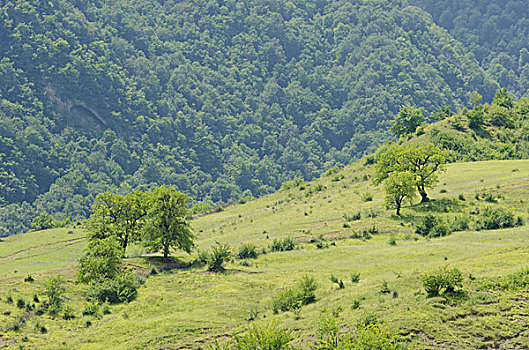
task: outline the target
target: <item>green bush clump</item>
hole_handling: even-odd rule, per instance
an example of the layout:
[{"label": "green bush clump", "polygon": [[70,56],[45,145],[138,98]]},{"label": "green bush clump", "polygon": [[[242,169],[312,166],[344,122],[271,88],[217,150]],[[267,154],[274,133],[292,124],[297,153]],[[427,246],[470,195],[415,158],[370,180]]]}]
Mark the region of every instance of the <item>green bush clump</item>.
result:
[{"label": "green bush clump", "polygon": [[282,239],[274,239],[274,240],[270,246],[270,251],[274,252],[289,251],[293,250],[294,249],[296,244],[293,239],[293,238],[289,236]]},{"label": "green bush clump", "polygon": [[450,294],[455,292],[457,288],[462,288],[463,276],[460,270],[456,268],[451,269],[444,267],[439,269],[433,273],[424,275],[422,278],[423,286],[426,292],[428,297],[433,297],[438,296],[442,294]]},{"label": "green bush clump", "polygon": [[220,272],[225,270],[224,263],[230,259],[231,255],[231,251],[228,245],[217,242],[217,245],[213,247],[211,252],[207,256],[207,263],[209,271]]},{"label": "green bush clump", "polygon": [[503,290],[520,290],[526,288],[529,284],[529,268],[524,268],[517,272],[503,277],[499,279],[499,281],[495,283],[495,286]]},{"label": "green bush clump", "polygon": [[360,320],[355,327],[348,327],[349,331],[343,332],[341,327],[338,322],[339,313],[335,311],[331,312],[323,312],[320,318],[318,333],[318,338],[311,348],[316,350],[327,349],[363,349],[394,350],[405,348],[396,340],[394,335],[378,323],[375,315],[366,315]]},{"label": "green bush clump", "polygon": [[258,257],[259,253],[256,249],[256,246],[252,244],[243,244],[241,247],[240,245],[237,255],[236,254],[237,259],[254,259]]},{"label": "green bush clump", "polygon": [[291,332],[272,324],[265,326],[250,326],[247,331],[241,335],[235,335],[234,339],[223,344],[219,344],[218,341],[208,347],[211,350],[246,350],[261,349],[274,350],[291,349],[289,345],[293,338]]},{"label": "green bush clump", "polygon": [[490,230],[506,228],[514,227],[516,223],[515,217],[513,213],[509,210],[501,207],[496,208],[490,207],[486,207],[480,214],[478,222],[478,229]]},{"label": "green bush clump", "polygon": [[298,309],[305,305],[312,303],[316,300],[315,292],[318,287],[317,281],[313,278],[305,275],[302,278],[294,288],[291,288],[281,292],[273,298],[272,305],[272,309],[274,313],[278,313],[280,311],[293,311]]},{"label": "green bush clump", "polygon": [[359,211],[354,213],[353,213],[349,215],[344,213],[343,216],[344,219],[349,222],[352,221],[356,221],[361,219],[361,212]]},{"label": "green bush clump", "polygon": [[350,273],[351,278],[351,282],[354,283],[358,283],[360,280],[360,272],[355,271]]},{"label": "green bush clump", "polygon": [[101,303],[107,302],[111,304],[129,302],[135,299],[137,295],[136,278],[131,274],[123,272],[119,274],[112,279],[102,279],[91,284],[91,287],[88,293],[89,300]]},{"label": "green bush clump", "polygon": [[417,224],[415,232],[423,236],[428,237],[440,237],[448,235],[452,232],[450,227],[441,219],[431,214],[428,214],[420,219],[419,223]]}]

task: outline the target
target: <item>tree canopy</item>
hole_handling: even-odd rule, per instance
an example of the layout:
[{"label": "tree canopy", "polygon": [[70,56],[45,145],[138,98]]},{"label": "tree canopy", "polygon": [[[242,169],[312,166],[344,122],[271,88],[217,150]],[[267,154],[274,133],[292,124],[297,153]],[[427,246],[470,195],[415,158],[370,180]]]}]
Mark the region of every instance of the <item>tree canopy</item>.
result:
[{"label": "tree canopy", "polygon": [[426,189],[435,185],[438,180],[437,174],[445,169],[444,165],[446,164],[450,157],[447,151],[437,148],[431,142],[423,143],[411,142],[413,143],[395,144],[390,146],[379,154],[375,166],[375,175],[373,178],[373,184],[378,185],[389,177],[392,173],[407,172],[413,175],[415,185],[421,197],[421,202],[425,202],[429,200]]},{"label": "tree canopy", "polygon": [[192,201],[224,202],[237,200],[248,190],[254,197],[274,191],[286,180],[296,177],[309,179],[338,163],[345,164],[376,147],[388,134],[389,125],[402,104],[419,105],[426,114],[448,105],[461,108],[471,91],[478,90],[490,102],[497,87],[466,48],[433,23],[427,13],[402,1],[254,1],[173,0],[53,1],[6,0],[0,6],[0,196],[5,201],[0,211],[0,236],[28,229],[34,217],[44,210],[58,220],[87,218],[96,195],[107,191],[120,194],[167,185],[188,193]]}]

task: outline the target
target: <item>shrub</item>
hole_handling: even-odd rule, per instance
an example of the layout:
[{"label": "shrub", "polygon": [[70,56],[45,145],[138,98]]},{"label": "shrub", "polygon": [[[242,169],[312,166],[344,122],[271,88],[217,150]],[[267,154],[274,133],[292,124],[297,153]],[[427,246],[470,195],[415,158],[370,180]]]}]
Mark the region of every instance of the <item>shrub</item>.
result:
[{"label": "shrub", "polygon": [[289,344],[293,339],[290,331],[280,328],[272,324],[265,326],[250,326],[247,331],[241,335],[235,335],[233,340],[221,345],[216,341],[214,344],[207,347],[212,350],[226,350],[230,349],[237,350],[245,350],[262,349],[277,350],[288,349],[290,348]]},{"label": "shrub", "polygon": [[224,271],[225,269],[223,265],[227,261],[228,261],[231,256],[231,251],[228,245],[217,242],[217,245],[213,247],[211,253],[208,254],[207,260],[208,270],[216,272]]},{"label": "shrub", "polygon": [[292,237],[289,236],[282,239],[274,239],[274,240],[270,246],[270,251],[274,252],[279,251],[290,251],[294,249],[296,244],[295,243]]},{"label": "shrub", "polygon": [[449,269],[446,267],[438,269],[435,273],[427,274],[422,277],[423,285],[428,297],[433,297],[438,296],[445,293],[447,294],[454,293],[456,289],[462,287],[463,276],[460,270],[456,268]]},{"label": "shrub", "polygon": [[396,246],[397,244],[396,238],[395,238],[392,234],[388,240],[388,244],[392,246]]},{"label": "shrub", "polygon": [[417,224],[415,232],[423,236],[428,237],[439,237],[449,235],[451,231],[450,227],[439,218],[431,214],[428,214],[420,219],[419,223]]},{"label": "shrub", "polygon": [[18,300],[17,298],[16,306],[21,309],[23,309],[26,305],[25,301],[23,300],[25,299],[20,298]]},{"label": "shrub", "polygon": [[376,316],[371,314],[363,316],[355,327],[346,327],[350,330],[346,332],[341,332],[341,328],[338,322],[338,314],[334,312],[330,313],[326,312],[321,315],[318,331],[319,335],[318,339],[312,348],[315,349],[363,349],[394,350],[403,348],[394,338],[394,335],[387,331],[381,326],[377,324]]},{"label": "shrub", "polygon": [[74,319],[75,317],[74,310],[71,305],[66,305],[63,309],[63,318],[66,320]]},{"label": "shrub", "polygon": [[349,222],[352,221],[360,220],[361,218],[361,212],[359,211],[354,213],[353,213],[350,215],[348,215],[344,213],[343,216],[344,219]]},{"label": "shrub", "polygon": [[500,278],[498,282],[496,282],[496,287],[505,290],[521,290],[529,286],[529,268],[524,268],[517,272]]},{"label": "shrub", "polygon": [[59,312],[62,306],[64,299],[65,288],[63,287],[64,281],[61,275],[57,275],[44,282],[43,287],[42,294],[48,297],[47,305],[48,307],[48,312],[51,314],[55,314]]},{"label": "shrub", "polygon": [[468,215],[462,215],[458,216],[455,216],[451,224],[450,229],[451,231],[455,232],[460,231],[464,231],[469,229],[469,222],[470,220]]},{"label": "shrub", "polygon": [[354,283],[358,283],[360,279],[360,272],[354,271],[355,272],[351,272],[351,282]]},{"label": "shrub", "polygon": [[339,288],[340,289],[344,289],[344,285],[343,280],[339,279],[332,274],[331,274],[330,278],[331,282],[337,284]]},{"label": "shrub", "polygon": [[488,230],[499,229],[513,227],[515,226],[515,219],[514,214],[510,211],[506,209],[502,208],[496,208],[488,207],[483,210],[480,214],[478,225],[478,228]]},{"label": "shrub", "polygon": [[24,280],[24,281],[29,283],[34,282],[34,278],[30,275],[29,275],[25,277]]},{"label": "shrub", "polygon": [[389,287],[388,281],[384,280],[381,285],[379,292],[379,293],[384,294],[389,294],[391,291]]},{"label": "shrub", "polygon": [[315,294],[318,284],[314,278],[304,275],[296,286],[279,293],[276,297],[273,298],[272,305],[273,312],[276,313],[280,311],[292,311],[301,308],[301,306],[309,304],[316,300]]},{"label": "shrub", "polygon": [[366,192],[361,195],[361,200],[364,202],[369,202],[373,200],[373,196],[372,193],[368,192]]},{"label": "shrub", "polygon": [[114,304],[133,301],[136,298],[137,294],[136,280],[132,274],[122,272],[113,279],[102,279],[92,284],[88,294],[89,301],[90,300],[101,303],[107,302],[111,304]]},{"label": "shrub", "polygon": [[82,314],[84,316],[94,316],[99,314],[99,307],[98,305],[94,303],[90,303],[83,309]]},{"label": "shrub", "polygon": [[239,247],[239,250],[236,256],[238,260],[239,259],[247,259],[251,258],[253,259],[257,258],[259,254],[257,250],[256,249],[255,245],[251,244],[243,244],[243,245]]}]

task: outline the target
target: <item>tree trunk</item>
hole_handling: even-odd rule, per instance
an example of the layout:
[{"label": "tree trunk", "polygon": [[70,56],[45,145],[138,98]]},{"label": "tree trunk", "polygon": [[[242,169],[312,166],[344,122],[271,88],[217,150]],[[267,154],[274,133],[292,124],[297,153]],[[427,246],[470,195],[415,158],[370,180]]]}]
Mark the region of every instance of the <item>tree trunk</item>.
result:
[{"label": "tree trunk", "polygon": [[429,201],[429,199],[427,194],[424,190],[421,192],[419,192],[421,196],[421,202],[419,203],[425,203]]},{"label": "tree trunk", "polygon": [[163,253],[164,254],[163,257],[163,261],[166,262],[167,262],[169,253],[169,246],[167,245],[168,246],[164,246]]},{"label": "tree trunk", "polygon": [[421,202],[419,203],[425,203],[429,201],[429,199],[424,187],[424,185],[417,185],[417,189],[418,191],[421,196]]},{"label": "tree trunk", "polygon": [[122,242],[122,247],[125,251],[128,244],[128,234],[125,234],[124,238]]}]

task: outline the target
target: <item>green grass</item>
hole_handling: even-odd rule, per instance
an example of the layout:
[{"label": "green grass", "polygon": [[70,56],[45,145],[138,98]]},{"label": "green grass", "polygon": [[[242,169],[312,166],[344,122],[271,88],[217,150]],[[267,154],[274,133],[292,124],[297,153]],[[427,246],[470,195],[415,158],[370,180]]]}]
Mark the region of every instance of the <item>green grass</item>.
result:
[{"label": "green grass", "polygon": [[[67,276],[68,296],[77,316],[74,320],[31,315],[19,331],[1,331],[0,346],[51,349],[90,348],[204,348],[212,339],[242,332],[250,323],[265,324],[271,320],[293,330],[299,346],[317,332],[319,313],[325,309],[342,308],[340,323],[352,326],[362,315],[373,314],[409,343],[410,348],[463,348],[494,347],[500,344],[521,348],[529,347],[527,328],[529,318],[524,293],[517,291],[482,290],[484,280],[514,272],[527,265],[529,250],[526,241],[528,226],[492,231],[456,232],[449,236],[435,239],[425,239],[414,234],[413,219],[428,212],[421,206],[416,205],[404,207],[403,218],[393,217],[393,212],[384,208],[382,192],[363,179],[371,170],[358,162],[341,171],[345,178],[332,182],[332,175],[304,185],[305,189],[296,188],[280,192],[194,220],[198,249],[207,250],[217,241],[229,244],[234,251],[245,242],[266,248],[275,238],[293,236],[298,243],[297,249],[287,252],[267,253],[243,266],[238,259],[228,264],[226,273],[208,273],[204,267],[171,269],[149,277],[139,289],[139,297],[130,304],[111,306],[111,314],[100,318],[80,315],[86,303],[83,299],[83,286],[74,284],[74,265],[86,243],[82,231],[53,230],[13,236],[0,243],[0,310],[10,311],[10,315],[0,314],[0,325],[4,326],[26,313],[5,301],[8,294],[29,300],[42,281],[49,275],[59,272]],[[488,206],[507,206],[524,218],[528,219],[529,161],[492,161],[488,162],[451,164],[441,177],[438,187],[430,190],[430,196],[436,200],[429,207],[431,211],[447,218],[454,214],[443,212],[448,200],[458,204],[450,207],[463,212]],[[421,285],[421,275],[446,265],[460,268],[465,277],[464,287],[468,292],[468,300],[448,302],[441,298],[427,299]],[[296,283],[303,274],[314,276],[319,283],[316,303],[302,307],[299,320],[290,312],[273,314],[270,305],[273,296]],[[475,192],[484,188],[504,196],[496,203],[492,204],[474,199]],[[144,274],[150,270],[151,261],[141,257],[128,258],[125,262]],[[368,241],[348,238],[352,233],[374,226],[381,232]],[[362,211],[361,220],[347,222],[351,227],[344,227],[344,215]],[[320,250],[309,240],[321,238],[335,244]],[[398,296],[378,293],[384,280]],[[345,282],[345,289],[339,289],[329,279],[331,273]],[[316,183],[326,186],[325,190],[306,195]],[[354,271],[361,272],[360,281],[352,284],[349,274]],[[48,332],[42,335],[35,328],[36,322],[46,325]],[[364,202],[361,197],[367,190],[373,194],[373,201]],[[175,254],[182,261],[191,261],[196,255]],[[29,272],[37,279],[32,284],[22,280]],[[258,310],[257,321],[248,321],[251,310]],[[388,239],[392,234],[397,240],[396,246],[388,245]],[[353,309],[354,300],[360,300],[360,309]],[[372,212],[379,214],[374,219],[367,216]],[[466,201],[456,199],[462,192]],[[86,320],[93,322],[86,328]]]}]

